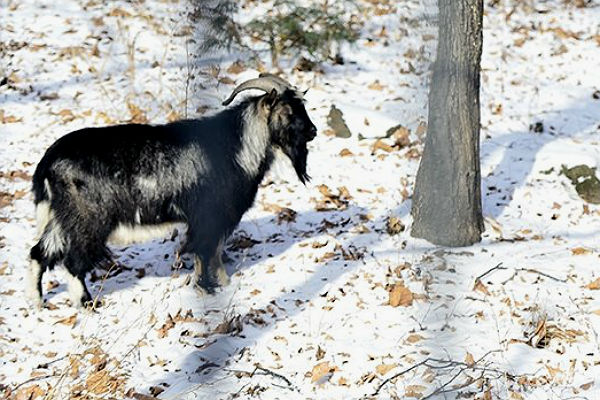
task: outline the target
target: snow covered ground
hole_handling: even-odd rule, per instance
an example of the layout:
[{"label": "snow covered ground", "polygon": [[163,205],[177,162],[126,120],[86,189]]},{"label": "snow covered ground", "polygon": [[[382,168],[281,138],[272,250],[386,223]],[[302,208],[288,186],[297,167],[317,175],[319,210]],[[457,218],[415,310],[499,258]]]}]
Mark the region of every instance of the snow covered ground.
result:
[{"label": "snow covered ground", "polygon": [[[482,76],[482,187],[486,230],[482,243],[463,249],[440,248],[410,237],[410,197],[421,150],[419,123],[426,121],[427,85],[435,44],[435,15],[419,1],[359,1],[366,21],[360,41],[345,51],[346,65],[325,66],[323,74],[284,71],[290,81],[309,90],[306,105],[321,134],[311,145],[308,169],[314,180],[304,188],[283,166],[265,184],[226,248],[232,284],[214,296],[201,297],[189,284],[191,274],[177,257],[181,234],[126,248],[114,248],[119,266],[97,271],[89,278],[89,287],[105,304],[95,312],[80,312],[70,305],[61,268],[44,276],[46,307],[37,313],[23,299],[23,279],[35,231],[30,181],[36,163],[50,143],[73,129],[135,120],[155,123],[217,111],[236,83],[257,75],[257,70],[229,68],[239,55],[186,57],[186,43],[194,31],[185,17],[185,5],[182,1],[0,0],[1,70],[7,78],[0,88],[0,395],[13,399],[55,398],[220,399],[302,399],[411,398],[527,399],[600,399],[600,284],[598,235],[600,207],[581,201],[568,179],[559,173],[562,164],[599,166],[600,98],[600,72],[600,5],[594,0],[584,9],[560,0],[533,2],[488,1],[486,6]],[[353,135],[349,140],[328,136],[326,117],[332,103],[342,110]],[[393,139],[374,140],[399,123],[411,130],[409,147],[393,147]],[[391,235],[387,227],[391,217],[399,218],[407,229]],[[269,2],[246,2],[253,13],[265,13]]]}]

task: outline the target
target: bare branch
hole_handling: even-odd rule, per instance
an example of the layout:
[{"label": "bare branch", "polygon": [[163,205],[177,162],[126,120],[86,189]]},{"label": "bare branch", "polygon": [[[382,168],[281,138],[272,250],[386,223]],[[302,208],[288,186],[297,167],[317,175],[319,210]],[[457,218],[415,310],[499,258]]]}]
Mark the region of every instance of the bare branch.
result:
[{"label": "bare branch", "polygon": [[503,267],[502,266],[502,261],[495,266],[491,268],[482,274],[475,278],[475,283],[478,283],[476,282],[481,281],[481,279],[490,273],[496,270],[505,270],[509,268]]}]

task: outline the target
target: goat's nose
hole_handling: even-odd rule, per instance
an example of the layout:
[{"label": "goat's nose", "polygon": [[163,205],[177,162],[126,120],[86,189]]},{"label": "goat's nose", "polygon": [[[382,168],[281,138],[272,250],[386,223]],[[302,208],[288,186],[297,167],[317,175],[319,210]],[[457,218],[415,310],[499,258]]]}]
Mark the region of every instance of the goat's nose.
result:
[{"label": "goat's nose", "polygon": [[317,133],[317,129],[314,125],[310,128],[309,133],[309,141],[314,139],[316,137]]}]

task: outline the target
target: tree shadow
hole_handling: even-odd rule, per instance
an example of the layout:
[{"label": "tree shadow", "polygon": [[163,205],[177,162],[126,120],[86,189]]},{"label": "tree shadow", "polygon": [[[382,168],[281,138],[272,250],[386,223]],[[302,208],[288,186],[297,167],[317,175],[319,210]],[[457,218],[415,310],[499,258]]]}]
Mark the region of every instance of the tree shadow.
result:
[{"label": "tree shadow", "polygon": [[[488,174],[482,175],[482,194],[484,215],[489,215],[495,218],[500,217],[509,205],[513,197],[515,190],[525,185],[528,178],[533,171],[533,167],[540,152],[551,143],[561,139],[572,138],[591,130],[600,122],[600,105],[590,97],[575,101],[571,107],[563,110],[547,112],[530,122],[530,131],[525,130],[504,134],[482,141],[481,148],[482,164],[497,152],[502,152],[502,158]],[[542,132],[533,132],[538,122],[543,125],[537,125],[538,129],[543,128]],[[558,173],[561,165],[554,165],[554,173]]]}]

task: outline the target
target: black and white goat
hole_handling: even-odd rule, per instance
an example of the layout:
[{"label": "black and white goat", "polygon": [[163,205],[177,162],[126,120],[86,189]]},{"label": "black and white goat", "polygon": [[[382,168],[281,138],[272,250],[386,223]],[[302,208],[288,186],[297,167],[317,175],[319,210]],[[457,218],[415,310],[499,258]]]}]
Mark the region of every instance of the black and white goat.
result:
[{"label": "black and white goat", "polygon": [[221,260],[222,246],[253,202],[260,182],[272,164],[277,148],[290,159],[300,181],[304,183],[309,177],[306,172],[307,144],[317,133],[304,107],[302,94],[281,78],[263,73],[260,77],[240,84],[223,104],[228,105],[240,91],[259,89],[267,94],[249,98],[213,116],[201,119],[185,120],[158,126],[133,124],[77,130],[62,137],[47,149],[33,176],[33,188],[40,239],[31,249],[26,291],[27,296],[39,307],[42,300],[42,273],[62,262],[69,274],[68,288],[73,304],[84,305],[92,300],[85,284],[85,274],[111,257],[107,242],[126,244],[146,240],[169,231],[177,223],[187,223],[187,240],[183,250],[193,255],[197,285],[211,293],[218,284],[227,284],[228,277]]}]

